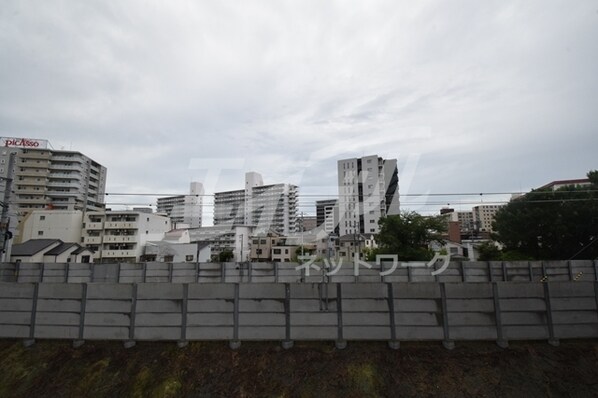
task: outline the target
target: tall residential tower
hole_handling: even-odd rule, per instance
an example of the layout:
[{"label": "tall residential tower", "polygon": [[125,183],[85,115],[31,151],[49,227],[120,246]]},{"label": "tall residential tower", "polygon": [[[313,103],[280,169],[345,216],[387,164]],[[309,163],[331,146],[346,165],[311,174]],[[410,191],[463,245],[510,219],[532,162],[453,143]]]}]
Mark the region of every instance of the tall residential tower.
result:
[{"label": "tall residential tower", "polygon": [[379,233],[378,221],[382,216],[399,214],[399,193],[397,159],[384,159],[375,155],[358,158],[338,160],[338,175],[339,197],[338,207],[339,217],[339,236],[361,233]]}]

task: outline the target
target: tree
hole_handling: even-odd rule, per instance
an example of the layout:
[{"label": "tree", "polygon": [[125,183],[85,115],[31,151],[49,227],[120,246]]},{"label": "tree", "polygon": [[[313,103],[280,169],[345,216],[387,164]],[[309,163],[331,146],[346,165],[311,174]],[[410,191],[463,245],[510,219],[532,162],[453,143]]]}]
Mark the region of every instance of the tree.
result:
[{"label": "tree", "polygon": [[442,233],[447,230],[447,223],[445,218],[441,216],[425,217],[415,212],[402,212],[402,214],[383,217],[379,221],[380,231],[377,235],[377,240],[380,254],[397,254],[399,261],[423,261],[430,260],[433,256],[433,252],[428,248],[428,244],[432,241],[442,241]]},{"label": "tree", "polygon": [[479,254],[478,259],[481,261],[497,261],[502,260],[502,251],[498,248],[494,242],[488,242],[484,242],[480,244],[477,248]]},{"label": "tree", "polygon": [[587,175],[593,185],[587,186],[567,186],[554,191],[550,189],[534,190],[520,198],[513,200],[497,212],[493,226],[495,232],[493,237],[504,244],[506,252],[518,253],[520,257],[542,260],[594,259],[598,257],[598,197],[598,171],[591,171]]}]

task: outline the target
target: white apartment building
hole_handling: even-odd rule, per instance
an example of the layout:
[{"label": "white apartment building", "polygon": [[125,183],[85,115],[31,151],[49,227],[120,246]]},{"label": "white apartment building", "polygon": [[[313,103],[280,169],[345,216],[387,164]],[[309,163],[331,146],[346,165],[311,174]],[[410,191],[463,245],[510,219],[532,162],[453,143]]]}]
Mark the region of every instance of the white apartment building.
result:
[{"label": "white apartment building", "polygon": [[339,216],[338,205],[338,199],[330,199],[328,200],[322,200],[316,201],[316,223],[318,227],[323,227],[324,231],[329,234],[338,233],[338,220]]},{"label": "white apartment building", "polygon": [[94,257],[94,262],[139,262],[141,257],[144,253],[144,247],[148,241],[161,241],[164,237],[165,233],[171,230],[171,222],[169,218],[161,215],[130,211],[108,211],[106,212],[88,212],[84,215],[83,236],[83,244],[95,252]]},{"label": "white apartment building", "polygon": [[397,159],[384,159],[375,155],[358,158],[338,160],[338,175],[339,197],[338,207],[339,215],[339,236],[358,233],[367,234],[380,232],[378,222],[382,216],[399,214],[399,193]]},{"label": "white apartment building", "polygon": [[202,226],[202,210],[204,190],[202,182],[191,182],[189,195],[183,195],[168,197],[158,198],[157,203],[157,212],[167,214],[175,227],[179,224],[183,224],[187,225],[191,228],[198,228]]},{"label": "white apartment building", "polygon": [[15,243],[19,243],[26,242],[33,239],[58,239],[66,243],[81,243],[83,218],[83,212],[79,210],[34,210],[26,215],[19,226],[18,237],[15,237]]},{"label": "white apartment building", "polygon": [[473,207],[472,211],[473,217],[473,223],[475,227],[481,232],[493,232],[492,223],[497,212],[503,205],[490,205],[481,205]]},{"label": "white apartment building", "polygon": [[189,230],[190,241],[196,243],[202,243],[210,246],[211,250],[211,256],[214,261],[218,261],[219,254],[223,251],[230,250],[233,254],[233,262],[247,261],[250,257],[251,253],[250,239],[256,229],[250,226],[234,225],[227,224],[207,227],[203,227]]},{"label": "white apartment building", "polygon": [[286,234],[297,231],[297,201],[298,187],[290,184],[284,184],[264,185],[261,174],[253,172],[247,172],[245,180],[245,189],[239,190],[215,193],[214,206],[214,225],[240,225],[253,226],[264,231],[272,230],[282,234]]},{"label": "white apartment building", "polygon": [[[27,213],[33,210],[47,209],[66,210],[99,211],[104,208],[104,199],[107,171],[105,167],[80,152],[49,149],[47,140],[6,137],[0,137],[0,178],[0,192],[5,193],[5,179],[12,175],[13,179],[12,190],[9,201],[14,212],[19,215],[18,222],[22,220]],[[15,154],[11,173],[9,165],[13,153]]]}]

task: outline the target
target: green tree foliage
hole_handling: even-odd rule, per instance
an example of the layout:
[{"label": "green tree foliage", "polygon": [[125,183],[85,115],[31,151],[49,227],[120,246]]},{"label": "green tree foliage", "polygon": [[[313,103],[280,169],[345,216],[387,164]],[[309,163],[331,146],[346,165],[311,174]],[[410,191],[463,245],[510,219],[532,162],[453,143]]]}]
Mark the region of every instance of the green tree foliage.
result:
[{"label": "green tree foliage", "polygon": [[491,242],[482,242],[477,248],[479,254],[478,259],[481,261],[497,261],[502,260],[502,254],[501,250],[497,247],[495,243]]},{"label": "green tree foliage", "polygon": [[517,253],[522,257],[541,260],[594,259],[598,258],[598,227],[598,177],[598,171],[590,171],[588,175],[593,185],[580,187],[569,186],[553,191],[549,189],[541,190],[534,190],[520,198],[512,201],[497,212],[493,225],[494,238],[505,245],[504,252]]},{"label": "green tree foliage", "polygon": [[381,218],[379,222],[380,227],[380,231],[377,236],[377,242],[379,246],[378,253],[385,254],[397,254],[399,261],[423,261],[430,260],[433,256],[433,252],[427,247],[430,242],[435,240],[442,241],[442,235],[447,229],[447,223],[445,218],[441,216],[429,217],[425,217],[415,212],[403,212],[398,215],[388,216]]}]

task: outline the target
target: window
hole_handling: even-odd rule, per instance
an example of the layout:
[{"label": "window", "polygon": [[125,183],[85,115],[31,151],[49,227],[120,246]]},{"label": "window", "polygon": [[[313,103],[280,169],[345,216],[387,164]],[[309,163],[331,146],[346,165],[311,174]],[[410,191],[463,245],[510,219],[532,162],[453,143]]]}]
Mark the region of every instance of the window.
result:
[{"label": "window", "polygon": [[281,254],[281,249],[273,249],[273,254]]},{"label": "window", "polygon": [[193,255],[186,255],[185,260],[189,262],[189,261],[193,261],[194,257]]},{"label": "window", "polygon": [[45,215],[41,215],[39,219],[40,219],[40,221],[46,220],[45,219]]},{"label": "window", "polygon": [[38,236],[43,236],[43,231],[38,231]]}]

